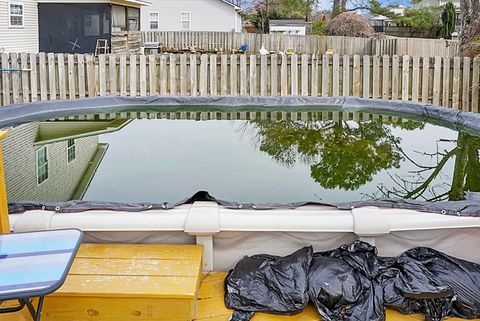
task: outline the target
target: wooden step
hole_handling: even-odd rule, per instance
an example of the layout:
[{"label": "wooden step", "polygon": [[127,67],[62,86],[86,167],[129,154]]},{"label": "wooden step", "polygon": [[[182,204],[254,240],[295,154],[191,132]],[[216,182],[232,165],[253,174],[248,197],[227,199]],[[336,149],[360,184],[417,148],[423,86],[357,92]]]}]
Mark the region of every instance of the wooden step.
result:
[{"label": "wooden step", "polygon": [[[198,299],[197,316],[196,321],[228,321],[233,311],[226,308],[224,304],[224,279],[227,273],[221,272],[211,273],[207,275],[203,275]],[[314,306],[311,304],[301,313],[294,316],[281,316],[262,313],[256,313],[252,321],[319,321],[320,317]],[[421,314],[407,315],[403,315],[396,311],[387,309],[387,321],[421,321],[425,320],[425,316]],[[464,319],[453,318],[449,318],[448,321],[459,321]],[[480,321],[480,319],[473,320]]]},{"label": "wooden step", "polygon": [[46,298],[42,320],[47,321],[87,320],[109,321],[154,320],[187,321],[194,319],[201,274],[203,247],[195,245],[173,245],[83,244],[79,251],[65,283],[60,289]]}]

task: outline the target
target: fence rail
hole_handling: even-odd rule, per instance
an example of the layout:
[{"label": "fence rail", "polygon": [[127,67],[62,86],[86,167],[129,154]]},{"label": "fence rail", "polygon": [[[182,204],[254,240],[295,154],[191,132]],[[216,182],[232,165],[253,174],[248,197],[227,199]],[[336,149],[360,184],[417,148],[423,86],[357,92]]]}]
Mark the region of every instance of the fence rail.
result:
[{"label": "fence rail", "polygon": [[456,57],[452,58],[408,56],[312,55],[272,55],[268,56],[246,55],[171,54],[149,55],[101,55],[97,57],[92,55],[38,54],[0,54],[1,69],[6,70],[1,73],[0,89],[2,105],[42,100],[71,99],[100,96],[193,95],[245,95],[255,96],[260,95],[351,96],[432,103],[466,111],[479,112],[480,57],[473,59]]},{"label": "fence rail", "polygon": [[262,44],[267,49],[276,53],[290,49],[299,54],[307,53],[312,54],[324,54],[329,49],[333,49],[334,53],[342,55],[408,55],[452,57],[458,55],[459,51],[458,42],[449,40],[435,39],[395,38],[379,39],[331,36],[301,36],[297,35],[269,34],[232,33],[224,32],[170,32],[151,31],[142,33],[143,42],[156,42],[163,46],[170,48],[184,49],[194,46],[208,51],[219,50],[229,53],[247,43],[249,54],[258,54]]}]

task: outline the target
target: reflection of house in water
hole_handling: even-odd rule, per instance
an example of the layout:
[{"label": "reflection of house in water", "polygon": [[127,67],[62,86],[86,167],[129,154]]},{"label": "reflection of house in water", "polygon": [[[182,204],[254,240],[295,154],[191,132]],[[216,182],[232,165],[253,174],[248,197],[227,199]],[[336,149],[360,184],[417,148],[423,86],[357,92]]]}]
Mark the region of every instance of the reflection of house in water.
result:
[{"label": "reflection of house in water", "polygon": [[7,188],[8,202],[32,200],[53,201],[66,201],[74,199],[82,199],[92,179],[108,148],[108,144],[100,144],[97,135],[118,130],[130,122],[129,120],[117,119],[118,120],[92,121],[51,121],[26,124],[13,128],[10,133],[4,141],[3,150]]}]

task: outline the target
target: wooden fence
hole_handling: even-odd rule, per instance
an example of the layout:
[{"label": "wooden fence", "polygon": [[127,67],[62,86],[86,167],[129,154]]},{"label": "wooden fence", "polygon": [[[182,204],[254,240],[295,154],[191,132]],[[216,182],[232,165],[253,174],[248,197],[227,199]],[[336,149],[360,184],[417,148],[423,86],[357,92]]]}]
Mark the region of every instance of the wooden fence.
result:
[{"label": "wooden fence", "polygon": [[226,54],[246,43],[249,47],[248,54],[258,54],[263,44],[266,49],[279,53],[291,49],[300,54],[306,53],[313,54],[324,54],[328,49],[332,49],[335,54],[346,55],[408,55],[452,57],[459,55],[458,41],[435,39],[398,38],[377,39],[333,36],[308,36],[273,34],[259,34],[216,32],[142,32],[144,42],[155,42],[169,48],[186,49],[192,46],[211,51],[222,49]]},{"label": "wooden fence", "polygon": [[262,95],[347,96],[418,101],[437,104],[467,111],[479,112],[480,57],[473,59],[456,57],[452,58],[408,56],[395,56],[303,55],[272,55],[268,56],[246,55],[208,55],[182,54],[140,55],[101,55],[97,57],[90,55],[40,54],[14,54],[0,54],[2,70],[24,70],[22,71],[2,72],[0,85],[1,105],[42,100],[71,99],[100,96],[194,95]]}]

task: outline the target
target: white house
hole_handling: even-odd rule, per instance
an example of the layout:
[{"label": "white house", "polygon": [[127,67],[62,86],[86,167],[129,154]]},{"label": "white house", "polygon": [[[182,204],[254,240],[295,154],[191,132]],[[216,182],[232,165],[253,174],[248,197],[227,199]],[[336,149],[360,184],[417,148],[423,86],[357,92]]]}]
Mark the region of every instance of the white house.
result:
[{"label": "white house", "polygon": [[39,52],[38,29],[38,17],[37,0],[0,0],[0,52]]},{"label": "white house", "polygon": [[300,19],[281,19],[279,20],[270,20],[269,24],[270,30],[270,34],[278,33],[294,35],[307,35],[307,26],[309,23],[304,20]]},{"label": "white house", "polygon": [[148,0],[152,5],[141,8],[141,31],[209,31],[232,32],[242,32],[242,25],[241,8],[227,0]]}]

